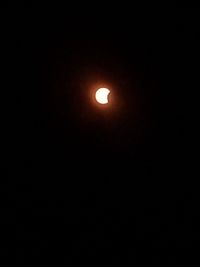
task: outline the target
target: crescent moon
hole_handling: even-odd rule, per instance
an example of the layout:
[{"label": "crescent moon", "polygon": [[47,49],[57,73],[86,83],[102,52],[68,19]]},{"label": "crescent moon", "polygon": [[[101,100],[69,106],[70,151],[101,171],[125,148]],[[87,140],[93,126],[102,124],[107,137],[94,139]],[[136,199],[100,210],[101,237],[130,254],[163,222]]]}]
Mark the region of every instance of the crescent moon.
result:
[{"label": "crescent moon", "polygon": [[110,101],[108,101],[108,96],[110,92],[110,90],[106,88],[100,88],[96,91],[95,98],[96,96],[96,101],[101,104],[106,104]]}]

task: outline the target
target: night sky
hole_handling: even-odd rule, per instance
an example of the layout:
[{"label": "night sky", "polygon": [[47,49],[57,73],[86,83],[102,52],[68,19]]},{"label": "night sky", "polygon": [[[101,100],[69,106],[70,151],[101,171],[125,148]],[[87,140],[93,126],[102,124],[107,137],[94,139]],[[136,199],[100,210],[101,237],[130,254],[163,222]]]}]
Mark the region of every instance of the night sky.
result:
[{"label": "night sky", "polygon": [[[101,21],[96,15],[82,17],[43,13],[35,15],[29,8],[17,15],[8,9],[4,9],[2,21],[3,57],[3,81],[5,96],[2,102],[2,117],[3,146],[2,169],[5,176],[0,189],[3,196],[1,218],[5,236],[5,241],[2,251],[6,257],[5,263],[11,259],[21,266],[46,266],[52,263],[57,265],[70,266],[74,264],[98,264],[102,266],[131,265],[137,263],[178,265],[188,261],[191,266],[191,251],[195,252],[199,233],[196,229],[198,213],[198,195],[189,181],[187,154],[188,142],[189,91],[194,81],[199,32],[198,27],[198,9],[174,9],[168,13],[136,12],[122,20],[117,16],[103,16]],[[105,108],[95,105],[90,96],[90,90],[106,84],[112,91],[115,103]]]}]

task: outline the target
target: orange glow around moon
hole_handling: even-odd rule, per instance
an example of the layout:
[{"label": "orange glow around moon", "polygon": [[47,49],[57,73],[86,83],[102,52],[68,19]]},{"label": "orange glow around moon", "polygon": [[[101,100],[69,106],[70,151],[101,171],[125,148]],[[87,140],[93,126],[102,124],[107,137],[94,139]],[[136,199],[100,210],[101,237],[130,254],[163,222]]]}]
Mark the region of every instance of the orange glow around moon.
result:
[{"label": "orange glow around moon", "polygon": [[108,102],[108,96],[110,92],[110,90],[106,88],[99,88],[96,92],[95,97],[97,102],[101,104],[108,104],[109,100]]}]

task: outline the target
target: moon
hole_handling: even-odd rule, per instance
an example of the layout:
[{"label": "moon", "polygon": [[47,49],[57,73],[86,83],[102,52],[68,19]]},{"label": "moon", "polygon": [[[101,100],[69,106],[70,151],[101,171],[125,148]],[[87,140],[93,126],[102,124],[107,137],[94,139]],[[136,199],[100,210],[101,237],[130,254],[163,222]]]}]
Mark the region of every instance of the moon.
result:
[{"label": "moon", "polygon": [[101,104],[108,104],[109,100],[108,102],[108,96],[110,92],[111,91],[107,88],[100,88],[96,91],[95,98],[96,96],[96,101]]}]

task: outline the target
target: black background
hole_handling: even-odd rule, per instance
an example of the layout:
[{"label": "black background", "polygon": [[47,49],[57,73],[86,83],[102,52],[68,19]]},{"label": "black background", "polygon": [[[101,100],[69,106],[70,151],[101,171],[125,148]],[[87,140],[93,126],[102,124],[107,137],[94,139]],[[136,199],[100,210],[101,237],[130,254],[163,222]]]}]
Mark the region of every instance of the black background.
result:
[{"label": "black background", "polygon": [[[99,263],[103,266],[114,266],[118,264],[133,264],[137,262],[152,264],[183,264],[186,260],[190,263],[195,262],[196,242],[199,237],[198,226],[198,194],[195,190],[195,183],[189,169],[189,134],[191,127],[189,112],[191,89],[195,86],[196,64],[198,60],[198,9],[175,8],[169,11],[163,9],[158,12],[145,10],[132,11],[129,15],[125,12],[125,18],[115,12],[78,16],[61,15],[46,11],[36,15],[31,9],[24,9],[19,13],[9,9],[2,9],[2,85],[2,169],[5,174],[1,187],[2,202],[1,223],[5,240],[2,252],[6,257],[5,264],[11,259],[21,266],[46,266],[50,263],[71,265],[78,264]],[[103,109],[91,102],[90,89],[100,84],[111,86],[115,104]]]}]

